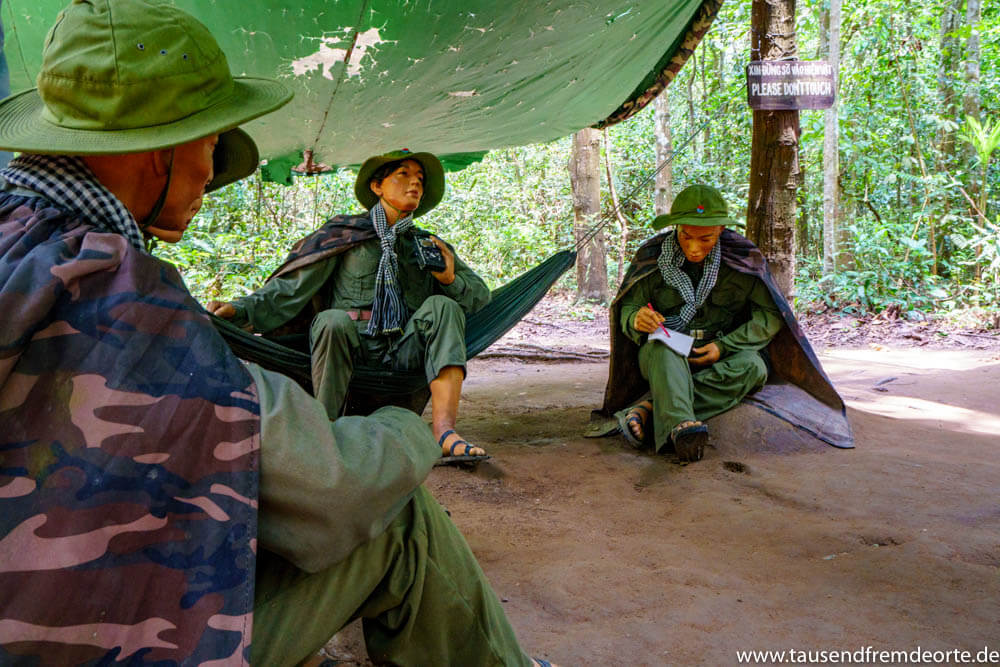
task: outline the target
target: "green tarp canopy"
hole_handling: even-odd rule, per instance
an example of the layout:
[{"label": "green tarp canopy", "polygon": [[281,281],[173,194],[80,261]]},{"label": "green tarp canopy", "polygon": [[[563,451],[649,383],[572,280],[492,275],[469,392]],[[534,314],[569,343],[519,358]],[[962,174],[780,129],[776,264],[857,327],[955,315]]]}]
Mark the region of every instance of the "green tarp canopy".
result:
[{"label": "green tarp canopy", "polygon": [[[331,165],[352,166],[373,154],[402,147],[440,154],[451,169],[466,165],[490,149],[553,140],[588,126],[604,126],[627,118],[651,101],[671,80],[710,25],[722,0],[522,0],[514,3],[489,0],[303,0],[292,2],[239,0],[178,0],[175,4],[202,20],[217,38],[235,74],[283,79],[295,89],[295,100],[280,111],[246,126],[269,163],[266,174],[273,180],[288,180],[290,168],[300,162],[304,150],[312,150],[316,161]],[[3,0],[2,13],[13,93],[33,86],[40,64],[43,39],[67,0]]]}]

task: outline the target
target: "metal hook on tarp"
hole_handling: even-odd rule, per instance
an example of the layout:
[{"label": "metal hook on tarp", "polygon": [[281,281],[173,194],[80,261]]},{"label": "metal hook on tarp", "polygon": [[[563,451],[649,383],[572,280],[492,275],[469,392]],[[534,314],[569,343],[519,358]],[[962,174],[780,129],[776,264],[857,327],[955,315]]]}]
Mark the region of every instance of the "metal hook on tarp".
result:
[{"label": "metal hook on tarp", "polygon": [[313,210],[312,215],[314,228],[315,227],[317,218],[319,185],[318,180],[319,174],[333,171],[333,167],[323,163],[313,161],[313,149],[305,149],[303,152],[304,161],[291,169],[294,173],[305,175],[314,175],[314,187]]},{"label": "metal hook on tarp", "polygon": [[333,171],[332,167],[324,163],[314,162],[313,158],[314,154],[312,149],[305,149],[303,152],[303,162],[290,169],[298,174],[309,175],[315,175],[328,172]]}]

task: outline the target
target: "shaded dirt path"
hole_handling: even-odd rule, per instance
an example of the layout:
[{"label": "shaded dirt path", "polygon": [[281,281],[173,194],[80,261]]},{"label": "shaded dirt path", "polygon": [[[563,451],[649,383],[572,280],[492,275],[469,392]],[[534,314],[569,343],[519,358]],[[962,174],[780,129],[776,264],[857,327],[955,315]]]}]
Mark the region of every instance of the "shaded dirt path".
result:
[{"label": "shaded dirt path", "polygon": [[[473,360],[465,388],[460,426],[464,436],[487,447],[495,459],[472,472],[449,468],[435,468],[427,484],[466,536],[529,652],[563,664],[706,665],[736,664],[738,649],[884,650],[1000,648],[1000,353],[993,351],[867,348],[820,351],[825,368],[847,401],[858,448],[840,451],[797,432],[756,408],[743,405],[711,421],[711,446],[702,462],[682,467],[663,458],[629,449],[620,438],[586,439],[581,436],[591,410],[600,404],[606,377],[606,361],[535,362],[506,358]],[[576,351],[598,349],[606,334],[595,327],[573,339]],[[341,635],[342,646],[359,653],[357,627]],[[539,339],[513,331],[506,344]]]}]

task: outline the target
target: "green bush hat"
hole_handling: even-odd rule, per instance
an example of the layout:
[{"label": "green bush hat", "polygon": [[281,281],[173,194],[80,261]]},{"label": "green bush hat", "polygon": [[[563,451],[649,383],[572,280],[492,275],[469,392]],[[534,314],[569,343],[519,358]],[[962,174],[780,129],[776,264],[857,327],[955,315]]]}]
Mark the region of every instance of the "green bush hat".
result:
[{"label": "green bush hat", "polygon": [[293,94],[284,84],[268,79],[232,76],[225,56],[204,24],[168,3],[139,0],[75,0],[60,13],[46,38],[37,87],[0,101],[0,148],[31,153],[78,155],[108,155],[154,151],[184,144],[217,133],[220,141],[215,150],[215,174],[206,192],[251,175],[259,163],[258,149],[250,136],[236,126],[279,108],[290,100]]},{"label": "green bush hat", "polygon": [[412,152],[406,148],[368,158],[359,169],[355,187],[356,197],[367,209],[371,209],[380,199],[369,187],[369,183],[374,173],[386,163],[411,159],[420,163],[424,171],[424,187],[420,203],[413,213],[413,217],[417,218],[433,209],[443,198],[445,185],[444,170],[440,160],[430,152]]},{"label": "green bush hat", "polygon": [[652,221],[652,227],[658,230],[671,225],[711,226],[720,225],[726,226],[737,224],[728,215],[728,208],[720,192],[713,187],[701,184],[697,184],[685,188],[673,201],[670,213],[658,216]]}]

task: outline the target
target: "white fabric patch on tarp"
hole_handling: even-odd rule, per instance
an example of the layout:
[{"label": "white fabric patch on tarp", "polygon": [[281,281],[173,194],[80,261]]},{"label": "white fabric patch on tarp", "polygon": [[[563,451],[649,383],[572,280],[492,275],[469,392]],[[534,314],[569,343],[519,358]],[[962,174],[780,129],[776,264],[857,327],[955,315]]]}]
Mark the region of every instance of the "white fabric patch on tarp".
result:
[{"label": "white fabric patch on tarp", "polygon": [[[351,34],[351,28],[344,28],[344,37],[325,35],[319,38],[320,42],[319,50],[315,53],[292,61],[291,65],[294,76],[300,76],[321,69],[323,77],[333,81],[332,69],[338,63],[344,62],[347,55],[348,48],[341,48],[347,41],[346,37]],[[377,28],[372,28],[358,35],[346,69],[348,77],[361,76],[363,58],[378,45],[386,43],[394,43],[382,39]],[[370,63],[374,64],[374,55]]]}]

